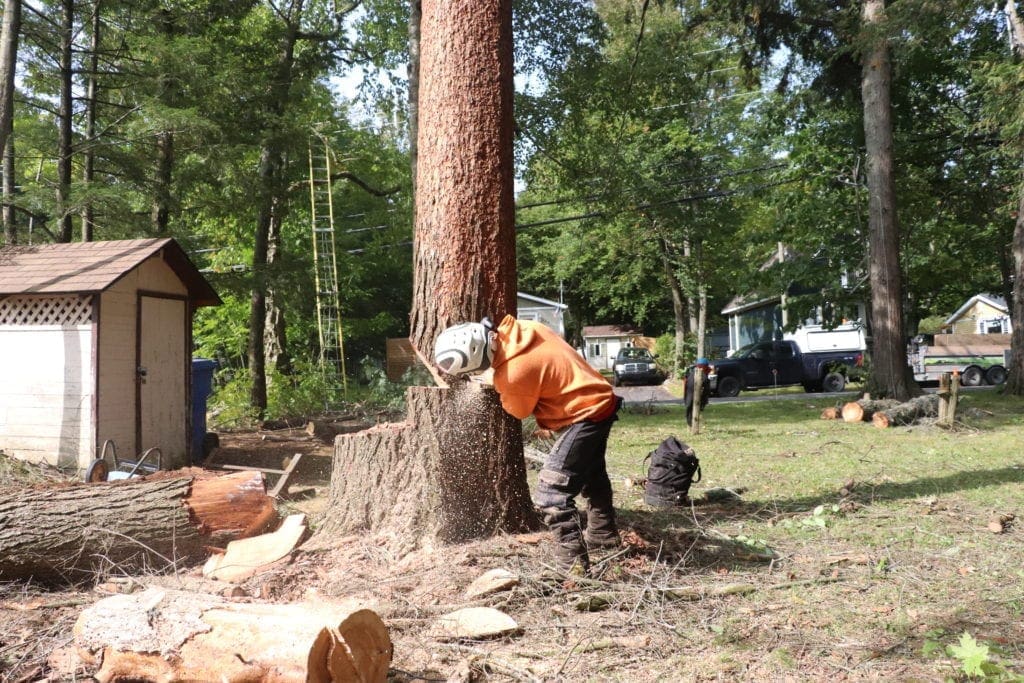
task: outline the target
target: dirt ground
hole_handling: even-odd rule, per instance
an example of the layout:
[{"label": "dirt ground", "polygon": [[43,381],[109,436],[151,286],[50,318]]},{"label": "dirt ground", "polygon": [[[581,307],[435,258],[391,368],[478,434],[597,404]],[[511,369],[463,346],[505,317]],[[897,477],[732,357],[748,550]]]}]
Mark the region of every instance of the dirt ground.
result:
[{"label": "dirt ground", "polygon": [[[624,512],[620,520],[624,548],[595,555],[594,576],[586,579],[553,575],[543,534],[510,535],[457,546],[394,554],[384,540],[365,536],[326,538],[315,535],[295,553],[292,561],[247,580],[235,600],[357,602],[376,611],[389,627],[395,648],[389,681],[455,681],[880,680],[938,680],[956,674],[919,658],[926,624],[991,624],[986,635],[1022,642],[1024,625],[1002,614],[985,613],[981,600],[953,614],[906,614],[894,625],[855,638],[822,616],[822,607],[861,610],[885,619],[899,610],[898,597],[879,601],[872,588],[873,561],[852,550],[827,547],[785,558],[766,556],[753,546],[704,532],[709,519],[774,514],[769,510],[753,510],[740,501],[704,504],[671,512]],[[0,584],[0,679],[4,682],[89,680],[90,673],[73,650],[72,627],[82,608],[105,596],[154,584],[222,592],[225,585],[204,581],[195,569],[182,576],[106,577],[92,586],[50,591],[21,583]],[[314,524],[329,491],[332,447],[296,428],[220,434],[221,443],[206,464],[281,468],[297,453],[303,454],[282,512],[306,511]],[[439,616],[470,605],[495,607],[515,619],[519,630],[500,639],[449,642],[433,634]],[[465,588],[488,569],[508,569],[519,581],[512,589],[475,599],[465,598]]]}]

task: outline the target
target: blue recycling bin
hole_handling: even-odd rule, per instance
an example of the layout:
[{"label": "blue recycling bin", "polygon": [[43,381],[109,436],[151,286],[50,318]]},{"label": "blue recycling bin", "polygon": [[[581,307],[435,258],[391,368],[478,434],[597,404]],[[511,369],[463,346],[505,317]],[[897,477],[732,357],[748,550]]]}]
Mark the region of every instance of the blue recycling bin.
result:
[{"label": "blue recycling bin", "polygon": [[205,457],[204,448],[204,443],[206,435],[206,424],[207,400],[212,392],[213,371],[217,368],[217,361],[209,359],[193,358],[192,363],[191,391],[192,397],[192,428],[191,459],[193,464],[200,462]]}]

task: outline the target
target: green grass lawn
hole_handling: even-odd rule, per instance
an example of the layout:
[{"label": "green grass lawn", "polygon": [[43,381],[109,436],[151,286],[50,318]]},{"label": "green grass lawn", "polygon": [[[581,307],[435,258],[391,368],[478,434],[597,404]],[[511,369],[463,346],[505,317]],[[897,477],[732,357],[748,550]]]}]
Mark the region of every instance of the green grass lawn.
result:
[{"label": "green grass lawn", "polygon": [[[686,675],[774,679],[787,676],[880,676],[886,680],[938,680],[957,675],[968,656],[954,657],[943,648],[957,644],[966,632],[994,649],[979,658],[996,670],[1024,672],[1024,401],[986,389],[963,396],[955,429],[926,424],[888,429],[819,418],[822,408],[836,403],[836,397],[740,403],[712,403],[706,412],[703,433],[689,435],[681,406],[626,409],[611,433],[608,459],[623,527],[635,529],[649,544],[662,544],[661,558],[673,571],[670,580],[705,587],[724,582],[751,582],[758,591],[691,619],[685,630],[692,638],[715,643],[704,655],[706,665],[687,665]],[[744,490],[738,505],[699,505],[683,510],[653,511],[642,503],[642,488],[632,482],[645,476],[643,457],[665,437],[673,434],[695,447],[703,469],[703,480],[690,491],[696,501],[711,486]],[[758,561],[735,549],[763,547],[776,559]],[[988,528],[990,520],[1001,515],[1015,517],[1000,534]],[[665,675],[680,671],[666,664]]]}]

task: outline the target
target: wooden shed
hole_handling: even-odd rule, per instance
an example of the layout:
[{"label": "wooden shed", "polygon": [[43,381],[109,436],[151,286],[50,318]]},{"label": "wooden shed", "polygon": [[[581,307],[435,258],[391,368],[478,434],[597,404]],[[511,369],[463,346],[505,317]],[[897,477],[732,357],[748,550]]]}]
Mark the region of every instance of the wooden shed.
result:
[{"label": "wooden shed", "polygon": [[219,297],[174,239],[167,238],[0,247],[0,451],[26,461],[43,462],[68,470],[83,470],[96,458],[106,439],[114,441],[119,457],[131,458],[151,447],[160,447],[163,468],[181,467],[189,462],[192,319],[196,307],[221,304]]}]

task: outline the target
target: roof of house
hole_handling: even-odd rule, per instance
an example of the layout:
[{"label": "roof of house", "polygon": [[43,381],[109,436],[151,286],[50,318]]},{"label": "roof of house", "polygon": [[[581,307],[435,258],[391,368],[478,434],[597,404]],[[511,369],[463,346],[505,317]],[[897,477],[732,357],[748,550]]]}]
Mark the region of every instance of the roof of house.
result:
[{"label": "roof of house", "polygon": [[221,299],[191,261],[177,242],[170,238],[145,239],[48,244],[24,246],[14,245],[0,248],[0,295],[31,294],[63,294],[98,293],[107,289],[144,261],[155,256],[163,259],[184,283],[195,306],[220,305]]},{"label": "roof of house", "polygon": [[542,306],[556,308],[563,311],[569,307],[565,304],[564,304],[532,295],[526,294],[522,292],[517,292],[518,297]]},{"label": "roof of house", "polygon": [[975,295],[969,299],[955,312],[946,319],[944,325],[950,325],[957,320],[972,307],[977,303],[985,303],[994,308],[1001,310],[1003,313],[1008,314],[1009,310],[1005,299],[997,295],[984,293]]},{"label": "roof of house", "polygon": [[640,336],[642,333],[631,327],[620,325],[599,325],[597,326],[587,326],[583,327],[582,334],[584,338],[609,337],[627,337]]}]

